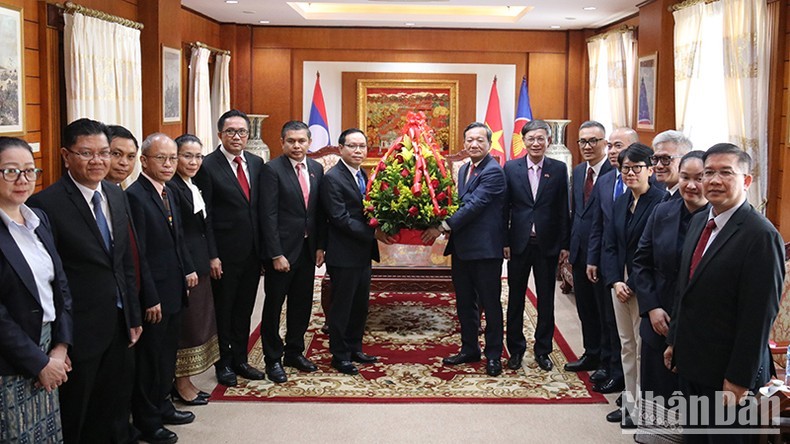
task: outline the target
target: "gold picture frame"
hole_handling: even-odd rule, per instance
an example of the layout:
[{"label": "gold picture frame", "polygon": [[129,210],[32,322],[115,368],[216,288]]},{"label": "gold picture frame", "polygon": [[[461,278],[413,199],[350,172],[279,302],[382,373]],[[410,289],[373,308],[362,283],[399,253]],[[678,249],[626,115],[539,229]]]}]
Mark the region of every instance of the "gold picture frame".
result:
[{"label": "gold picture frame", "polygon": [[655,130],[656,110],[656,99],[657,83],[658,79],[657,74],[657,52],[639,58],[638,62],[637,83],[636,129],[651,130]]},{"label": "gold picture frame", "polygon": [[9,136],[21,136],[26,133],[25,122],[26,115],[24,61],[24,8],[0,3],[0,135]]}]

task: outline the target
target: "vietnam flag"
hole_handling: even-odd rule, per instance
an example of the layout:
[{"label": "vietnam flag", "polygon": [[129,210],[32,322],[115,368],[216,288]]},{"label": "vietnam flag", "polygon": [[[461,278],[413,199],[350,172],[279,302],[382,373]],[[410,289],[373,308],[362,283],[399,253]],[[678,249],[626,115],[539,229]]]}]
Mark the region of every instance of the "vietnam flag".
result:
[{"label": "vietnam flag", "polygon": [[504,146],[503,129],[500,106],[500,102],[496,86],[497,79],[495,75],[493,82],[488,103],[485,119],[485,123],[492,132],[492,140],[490,152],[492,156],[497,157],[500,165],[504,165],[506,158],[506,154],[504,150]]},{"label": "vietnam flag", "polygon": [[532,114],[526,80],[526,76],[523,76],[520,90],[514,125],[513,137],[511,143],[511,152],[510,159],[516,159],[525,156],[526,151],[521,134],[522,129],[526,123],[532,120]]},{"label": "vietnam flag", "polygon": [[320,84],[320,73],[317,72],[311,108],[309,117],[308,124],[312,138],[311,145],[308,151],[316,151],[330,144],[328,122],[322,90]]}]

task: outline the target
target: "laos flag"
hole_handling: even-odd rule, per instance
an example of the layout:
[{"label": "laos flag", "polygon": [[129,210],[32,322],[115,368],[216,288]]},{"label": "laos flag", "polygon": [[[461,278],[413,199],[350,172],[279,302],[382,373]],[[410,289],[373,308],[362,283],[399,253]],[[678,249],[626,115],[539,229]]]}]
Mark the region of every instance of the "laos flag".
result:
[{"label": "laos flag", "polygon": [[317,72],[313,96],[308,125],[311,133],[312,139],[311,145],[309,151],[316,151],[328,145],[330,141],[327,115],[323,96],[320,84],[320,73]]}]

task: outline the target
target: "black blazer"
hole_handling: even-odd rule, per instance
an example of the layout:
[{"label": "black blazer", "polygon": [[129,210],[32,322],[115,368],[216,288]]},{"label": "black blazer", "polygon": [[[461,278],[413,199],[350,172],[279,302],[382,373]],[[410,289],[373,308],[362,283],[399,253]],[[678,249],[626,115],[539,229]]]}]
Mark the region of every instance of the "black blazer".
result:
[{"label": "black blazer", "polygon": [[[343,162],[339,160],[337,164],[325,173],[320,185],[320,200],[328,220],[327,243],[325,261],[328,266],[343,267],[361,267],[370,266],[372,260],[379,261],[379,252],[374,229],[368,225],[368,221],[363,212],[362,197],[356,180]],[[367,176],[363,169],[363,173],[367,182]]]},{"label": "black blazer", "polygon": [[172,214],[172,227],[168,224],[164,204],[161,196],[150,180],[141,175],[126,191],[138,237],[140,253],[146,260],[157,291],[157,298],[164,314],[173,314],[179,312],[187,303],[186,275],[195,271],[183,238],[183,231],[181,220],[180,200],[177,193],[167,185],[165,187]]},{"label": "black blazer", "polygon": [[784,276],[784,241],[770,222],[756,211],[747,201],[739,207],[710,245],[698,264],[693,277],[688,277],[693,252],[707,222],[708,213],[697,214],[691,221],[682,252],[678,280],[678,295],[670,326],[668,344],[674,345],[674,360],[680,375],[693,382],[711,387],[721,388],[725,378],[738,385],[753,389],[766,383],[770,373],[769,332],[778,311]]},{"label": "black blazer", "polygon": [[[194,268],[198,275],[204,276],[210,273],[209,260],[217,257],[217,249],[213,231],[209,220],[203,215],[194,213],[194,205],[192,193],[185,181],[177,173],[167,185],[176,192],[180,203],[181,217],[184,239]],[[210,210],[206,208],[206,216]]]},{"label": "black blazer", "polygon": [[263,263],[270,263],[273,258],[284,255],[290,263],[294,263],[301,253],[306,234],[311,257],[314,262],[316,249],[325,248],[326,227],[324,213],[319,201],[320,185],[324,174],[322,165],[311,159],[306,159],[309,182],[308,206],[305,208],[301,187],[292,164],[287,156],[283,155],[262,166],[260,184],[260,225],[264,248],[262,254]]},{"label": "black blazer", "polygon": [[[43,312],[33,273],[5,224],[0,221],[0,281],[4,287],[0,295],[0,364],[0,375],[11,375],[20,374],[30,377],[36,377],[49,361],[48,355],[39,348],[43,316]],[[35,209],[34,213],[42,220],[35,232],[52,260],[55,272],[52,287],[56,318],[52,325],[52,345],[63,343],[71,346],[73,337],[73,324],[71,314],[71,298],[65,274],[52,237],[49,221],[43,211]]]},{"label": "black blazer", "polygon": [[49,218],[56,247],[61,258],[73,300],[74,338],[70,356],[74,361],[95,357],[107,349],[114,337],[118,317],[116,303],[119,292],[122,300],[127,336],[130,329],[141,325],[141,313],[138,296],[134,264],[129,239],[130,228],[127,201],[122,189],[108,181],[102,181],[102,188],[107,198],[113,233],[113,244],[112,257],[107,251],[90,207],[68,174],[64,174],[58,181],[29,199],[27,205],[43,209]]},{"label": "black blazer", "polygon": [[[592,213],[591,223],[588,240],[586,263],[590,265],[601,266],[601,252],[602,248],[604,227],[612,223],[612,211],[614,203],[614,187],[617,177],[617,171],[612,168],[605,174],[601,175],[594,186],[591,199],[596,199],[596,205],[589,209]],[[624,193],[630,191],[625,187]]]},{"label": "black blazer", "polygon": [[258,219],[259,187],[257,183],[263,163],[261,158],[246,151],[242,153],[247,162],[250,199],[246,198],[238,182],[235,171],[230,165],[221,150],[217,149],[205,157],[202,166],[193,180],[200,189],[207,206],[212,210],[208,213],[209,223],[214,231],[218,257],[226,264],[244,262],[252,253],[258,258],[260,253]]},{"label": "black blazer", "polygon": [[570,222],[567,168],[564,162],[545,157],[535,199],[533,199],[529,177],[527,160],[527,156],[507,162],[504,169],[507,181],[507,196],[506,211],[509,215],[508,243],[512,254],[520,254],[525,251],[530,238],[531,228],[534,223],[539,247],[546,256],[558,256],[560,249],[569,249]]},{"label": "black blazer", "polygon": [[569,263],[574,264],[579,263],[583,265],[589,264],[587,255],[595,209],[600,203],[597,196],[596,189],[607,172],[614,169],[608,161],[604,161],[590,197],[585,205],[583,198],[584,185],[588,166],[587,162],[583,162],[574,167],[571,180],[572,185],[571,194],[571,217],[572,221],[571,230]]}]

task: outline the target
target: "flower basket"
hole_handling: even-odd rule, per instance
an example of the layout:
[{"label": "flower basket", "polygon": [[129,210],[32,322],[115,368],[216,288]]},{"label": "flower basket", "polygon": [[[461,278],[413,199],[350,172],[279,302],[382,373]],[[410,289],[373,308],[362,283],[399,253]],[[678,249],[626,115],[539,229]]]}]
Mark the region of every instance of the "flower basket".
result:
[{"label": "flower basket", "polygon": [[427,124],[424,113],[408,113],[406,125],[403,127],[401,136],[393,143],[372,171],[368,183],[364,203],[369,225],[381,229],[384,233],[396,237],[398,243],[414,245],[424,245],[420,239],[422,231],[437,226],[447,217],[453,214],[458,208],[452,177],[446,169],[438,145],[434,140],[433,131]]}]

